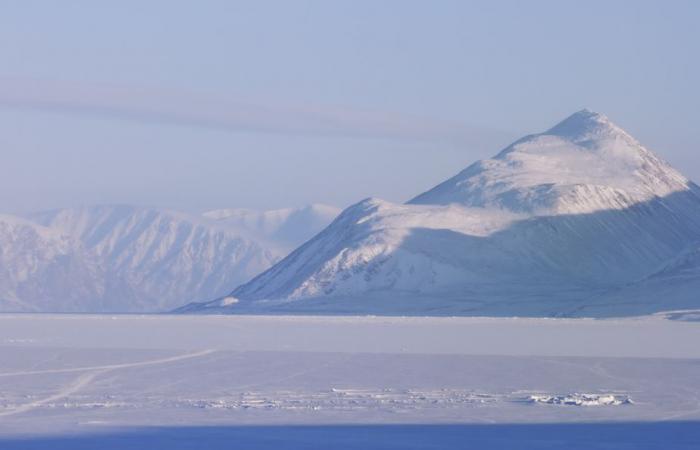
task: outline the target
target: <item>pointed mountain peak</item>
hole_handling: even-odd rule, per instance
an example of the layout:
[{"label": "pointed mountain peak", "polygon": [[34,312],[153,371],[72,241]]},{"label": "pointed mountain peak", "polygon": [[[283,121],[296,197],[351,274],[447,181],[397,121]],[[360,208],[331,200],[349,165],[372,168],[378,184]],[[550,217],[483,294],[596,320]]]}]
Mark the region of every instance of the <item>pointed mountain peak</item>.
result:
[{"label": "pointed mountain peak", "polygon": [[621,137],[628,139],[634,139],[621,128],[616,125],[605,115],[588,109],[582,109],[568,117],[544,133],[544,134],[558,136],[575,142],[589,140],[606,138]]},{"label": "pointed mountain peak", "polygon": [[513,211],[537,214],[584,213],[605,209],[617,209],[657,197],[664,197],[673,192],[688,190],[689,181],[602,114],[584,109],[573,114],[546,132],[527,136],[517,141],[492,158],[475,163],[455,176],[408,202],[415,204],[448,204],[455,203],[471,206],[495,206]]}]

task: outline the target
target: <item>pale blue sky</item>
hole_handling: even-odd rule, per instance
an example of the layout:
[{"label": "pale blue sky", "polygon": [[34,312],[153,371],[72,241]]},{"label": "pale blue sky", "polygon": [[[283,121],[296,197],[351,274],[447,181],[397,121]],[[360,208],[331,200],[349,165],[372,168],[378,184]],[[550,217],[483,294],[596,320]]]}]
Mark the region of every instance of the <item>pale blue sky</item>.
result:
[{"label": "pale blue sky", "polygon": [[369,195],[402,202],[462,169],[476,159],[490,156],[521,134],[543,130],[583,106],[605,113],[696,181],[700,178],[698,114],[700,69],[700,1],[583,1],[316,1],[59,1],[0,1],[0,212],[16,212],[93,203],[138,203],[197,211],[219,207],[271,208],[321,202],[344,206]]}]

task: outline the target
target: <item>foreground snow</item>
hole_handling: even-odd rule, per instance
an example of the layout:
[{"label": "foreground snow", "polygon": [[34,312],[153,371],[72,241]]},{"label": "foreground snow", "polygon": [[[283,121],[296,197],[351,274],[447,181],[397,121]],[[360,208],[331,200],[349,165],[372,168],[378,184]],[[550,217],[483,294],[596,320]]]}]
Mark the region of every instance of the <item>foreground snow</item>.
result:
[{"label": "foreground snow", "polygon": [[599,320],[460,318],[212,316],[0,315],[0,448],[230,448],[233,441],[243,448],[464,448],[466,441],[478,448],[694,448],[700,435],[700,325],[694,312],[631,319]]}]

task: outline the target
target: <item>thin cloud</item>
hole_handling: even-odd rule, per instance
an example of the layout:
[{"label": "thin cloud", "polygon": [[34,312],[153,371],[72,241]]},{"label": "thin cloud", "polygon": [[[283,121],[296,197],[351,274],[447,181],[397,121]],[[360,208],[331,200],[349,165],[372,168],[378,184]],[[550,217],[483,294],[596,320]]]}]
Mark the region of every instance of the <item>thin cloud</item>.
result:
[{"label": "thin cloud", "polygon": [[0,107],[63,114],[138,122],[197,127],[238,132],[255,132],[319,136],[332,136],[362,138],[379,138],[440,141],[479,146],[510,138],[514,134],[496,130],[488,130],[454,122],[434,120],[402,114],[324,106],[292,105],[257,105],[208,95],[133,87],[49,82],[45,81],[1,79],[0,84]]}]

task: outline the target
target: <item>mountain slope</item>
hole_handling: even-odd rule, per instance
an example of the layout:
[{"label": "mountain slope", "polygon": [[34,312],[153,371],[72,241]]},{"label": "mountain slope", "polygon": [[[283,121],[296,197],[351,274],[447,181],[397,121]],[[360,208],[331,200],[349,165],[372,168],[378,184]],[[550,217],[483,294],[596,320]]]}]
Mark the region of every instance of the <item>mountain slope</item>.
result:
[{"label": "mountain slope", "polygon": [[[542,315],[576,314],[592,301],[653,274],[700,237],[700,189],[602,115],[584,109],[544,133],[528,136],[512,144],[490,160],[479,161],[455,176],[402,206],[370,198],[347,209],[325,230],[260,276],[234,290],[228,298],[185,308],[190,311],[291,311],[347,312],[401,314],[463,314]],[[615,313],[634,314],[637,306],[626,307],[623,300],[607,297],[618,304]]]},{"label": "mountain slope", "polygon": [[574,312],[579,315],[595,315],[599,316],[620,315],[620,311],[632,309],[639,314],[649,314],[660,311],[676,311],[697,309],[700,304],[700,243],[695,242],[665,263],[662,268],[648,276],[611,290],[605,292],[599,296],[595,297]]}]

